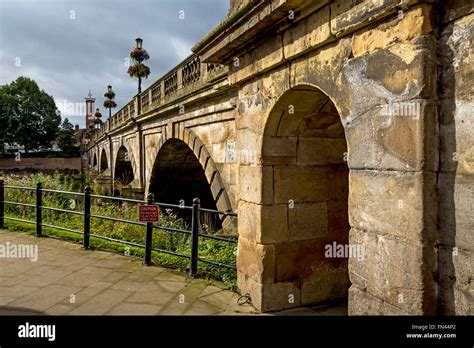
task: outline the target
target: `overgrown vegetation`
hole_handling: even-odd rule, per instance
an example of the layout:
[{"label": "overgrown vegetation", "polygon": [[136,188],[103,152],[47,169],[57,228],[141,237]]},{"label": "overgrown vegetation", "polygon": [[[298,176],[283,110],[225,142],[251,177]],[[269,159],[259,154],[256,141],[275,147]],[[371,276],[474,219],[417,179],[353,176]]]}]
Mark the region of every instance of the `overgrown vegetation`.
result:
[{"label": "overgrown vegetation", "polygon": [[[91,218],[91,234],[108,237],[144,245],[145,241],[145,227],[97,218]],[[34,187],[40,181],[45,189],[49,189],[69,191],[79,191],[76,184],[69,178],[59,175],[32,174],[28,176],[21,176],[9,175],[4,177],[5,184],[28,187]],[[235,265],[236,244],[202,238],[199,238],[199,257],[205,259],[231,265]],[[172,251],[186,255],[190,255],[191,235],[154,229],[152,248]],[[93,198],[91,214],[137,221],[137,209],[136,204],[125,204],[103,199]],[[43,223],[50,224],[83,232],[83,215],[70,214],[43,209]],[[78,211],[83,211],[83,197],[56,193],[43,192],[43,205],[56,208]],[[234,288],[236,279],[236,271],[200,262],[199,266],[200,276],[208,277],[222,281]],[[91,247],[122,252],[128,255],[143,257],[144,249],[91,237]],[[152,252],[152,259],[155,264],[185,271],[189,264],[189,259],[157,252]],[[160,221],[156,226],[169,227],[190,231],[190,227],[170,210],[162,209],[160,213]],[[5,189],[5,200],[14,202],[35,203],[35,190]],[[5,209],[6,216],[19,218],[34,221],[35,212],[33,207],[17,206],[6,204]],[[44,235],[51,235],[74,242],[82,242],[82,235],[56,230],[49,228],[44,228]],[[34,232],[34,225],[5,220],[6,227],[11,230],[20,230]],[[203,226],[204,232],[208,234],[214,234],[207,226]],[[98,187],[93,187],[93,191],[98,194],[102,193]]]},{"label": "overgrown vegetation", "polygon": [[24,146],[26,152],[42,148],[47,149],[51,147],[51,143],[55,140],[58,134],[61,121],[60,114],[56,106],[53,98],[44,91],[40,89],[35,81],[26,77],[21,76],[9,84],[4,85],[0,85],[0,153],[4,153],[4,147],[5,143],[12,145],[16,144]]}]

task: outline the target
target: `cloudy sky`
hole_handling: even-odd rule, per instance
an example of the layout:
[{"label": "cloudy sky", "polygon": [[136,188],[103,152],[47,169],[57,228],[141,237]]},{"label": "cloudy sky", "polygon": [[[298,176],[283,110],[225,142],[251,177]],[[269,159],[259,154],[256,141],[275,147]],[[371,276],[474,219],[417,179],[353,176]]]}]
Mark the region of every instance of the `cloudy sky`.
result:
[{"label": "cloudy sky", "polygon": [[158,79],[191,53],[191,47],[226,16],[229,0],[0,0],[0,84],[8,84],[20,76],[26,76],[35,80],[44,91],[53,96],[64,117],[68,117],[72,123],[85,125],[85,115],[72,115],[79,110],[90,87],[97,106],[105,116],[106,112],[102,105],[107,84],[112,85],[116,94],[117,110],[129,101],[137,91],[137,81],[127,75],[126,59],[138,36],[143,39],[143,46],[151,57],[146,63],[151,68],[151,75],[142,85],[143,89]]}]

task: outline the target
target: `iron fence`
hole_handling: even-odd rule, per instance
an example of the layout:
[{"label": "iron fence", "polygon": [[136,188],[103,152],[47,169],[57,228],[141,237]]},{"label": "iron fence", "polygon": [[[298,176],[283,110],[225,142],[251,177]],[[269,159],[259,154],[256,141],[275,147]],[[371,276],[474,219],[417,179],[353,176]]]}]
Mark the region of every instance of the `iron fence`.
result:
[{"label": "iron fence", "polygon": [[[227,264],[199,257],[199,238],[211,239],[223,242],[236,244],[237,240],[230,238],[200,232],[200,224],[199,220],[200,212],[214,213],[223,216],[237,216],[235,212],[230,212],[201,208],[199,198],[195,198],[191,206],[154,202],[154,196],[150,193],[146,200],[141,200],[125,198],[92,194],[90,187],[86,187],[84,192],[77,192],[47,189],[43,188],[41,183],[37,183],[36,187],[5,185],[4,181],[0,179],[0,228],[4,228],[6,220],[36,225],[35,232],[37,237],[41,237],[43,233],[43,227],[79,234],[83,236],[83,248],[89,250],[91,237],[132,246],[144,249],[144,265],[151,265],[152,251],[189,259],[189,276],[195,276],[198,271],[198,261],[216,266],[236,270],[235,264]],[[139,204],[156,205],[161,208],[182,209],[191,211],[191,226],[190,230],[157,225],[151,222],[141,222],[90,213],[93,199],[103,199],[122,202]],[[123,223],[144,226],[145,244],[141,244],[91,233],[91,218],[108,220]],[[152,247],[153,231],[154,229],[174,233],[186,234],[191,236],[191,246],[189,255],[170,250]],[[83,227],[82,231],[46,223],[43,220],[43,210],[49,210],[69,214],[83,215]],[[83,211],[78,211],[47,206],[43,205],[43,196],[44,192],[83,197]],[[34,208],[35,212],[35,221],[5,216],[5,205],[24,206]],[[5,201],[5,189],[35,191],[35,204],[20,202]]]}]

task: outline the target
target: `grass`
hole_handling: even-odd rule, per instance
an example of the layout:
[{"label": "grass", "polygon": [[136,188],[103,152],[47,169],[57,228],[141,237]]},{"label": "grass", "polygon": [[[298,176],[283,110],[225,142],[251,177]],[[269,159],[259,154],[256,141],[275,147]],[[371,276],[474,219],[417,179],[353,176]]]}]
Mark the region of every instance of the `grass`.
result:
[{"label": "grass", "polygon": [[[93,234],[145,245],[145,227],[102,219],[91,218],[91,234]],[[9,175],[4,177],[5,185],[33,187],[39,182],[43,183],[43,188],[68,191],[80,191],[77,186],[77,182],[58,174],[48,175],[39,173],[26,176]],[[205,259],[225,264],[235,265],[236,244],[203,238],[199,238],[199,257]],[[190,255],[191,243],[191,235],[154,229],[152,244],[153,248],[167,250],[186,255]],[[122,204],[104,199],[93,199],[91,214],[137,221],[137,208],[135,204]],[[43,223],[83,231],[83,215],[70,214],[43,209]],[[43,192],[43,205],[56,208],[65,209],[81,212],[83,208],[82,197],[56,193]],[[198,266],[198,276],[222,281],[235,290],[236,284],[236,271],[200,262]],[[105,240],[91,236],[90,241],[91,248],[118,252],[133,256],[144,257],[144,249],[120,243]],[[152,260],[154,264],[182,271],[186,271],[189,264],[189,259],[153,251]],[[5,201],[35,204],[35,191],[12,189],[5,189]],[[188,225],[171,211],[161,210],[159,226],[185,230],[190,230]],[[5,204],[5,216],[34,221],[35,212],[33,207],[16,206]],[[43,235],[50,236],[77,243],[82,243],[82,235],[43,226]],[[12,231],[23,231],[34,234],[35,226],[27,223],[5,220],[5,227]],[[211,234],[219,233],[206,227],[203,232]],[[94,193],[101,194],[100,189],[93,186]]]}]

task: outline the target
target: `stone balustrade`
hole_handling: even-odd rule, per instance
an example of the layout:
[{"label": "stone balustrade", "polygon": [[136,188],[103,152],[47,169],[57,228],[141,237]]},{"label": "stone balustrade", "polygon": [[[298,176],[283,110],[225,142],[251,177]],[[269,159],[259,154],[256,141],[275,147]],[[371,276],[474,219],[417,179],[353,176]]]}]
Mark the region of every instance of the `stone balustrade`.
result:
[{"label": "stone balustrade", "polygon": [[99,139],[106,134],[119,128],[125,124],[131,119],[137,119],[143,114],[147,114],[155,111],[164,105],[171,103],[176,99],[197,90],[208,82],[227,73],[228,71],[226,66],[212,63],[202,64],[198,55],[192,54],[173,69],[155,82],[120,109],[102,124],[101,128],[96,130],[92,136],[91,146]]}]

